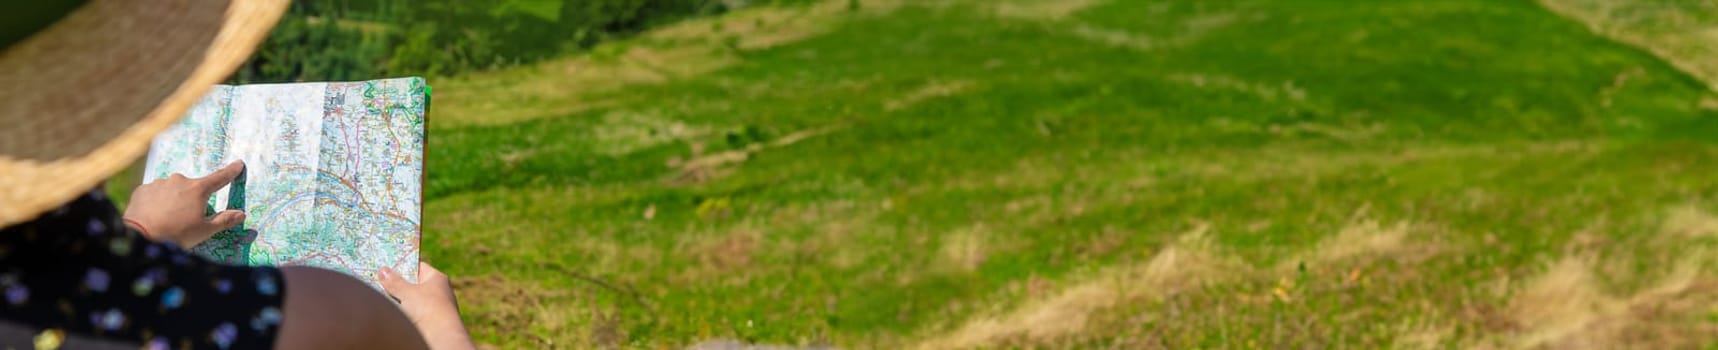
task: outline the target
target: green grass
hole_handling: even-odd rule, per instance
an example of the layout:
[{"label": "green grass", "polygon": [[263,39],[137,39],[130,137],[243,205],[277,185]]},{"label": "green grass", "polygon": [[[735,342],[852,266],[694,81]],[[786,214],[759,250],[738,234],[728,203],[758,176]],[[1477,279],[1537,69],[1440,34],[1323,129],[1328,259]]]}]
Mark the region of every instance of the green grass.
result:
[{"label": "green grass", "polygon": [[[1348,263],[1394,281],[1366,289],[1317,288],[1300,302],[1246,303],[1225,296],[1270,293],[1278,277],[1254,276],[1192,289],[1176,300],[1134,300],[1104,311],[1070,344],[1115,345],[1155,338],[1130,321],[1181,301],[1190,316],[1158,320],[1156,340],[1173,347],[1288,343],[1365,345],[1398,343],[1402,330],[1382,325],[1431,323],[1455,331],[1437,342],[1472,345],[1523,332],[1459,314],[1488,305],[1509,310],[1509,281],[1530,279],[1564,256],[1595,253],[1621,272],[1603,277],[1605,290],[1633,291],[1670,269],[1664,255],[1688,254],[1701,246],[1658,242],[1663,214],[1678,207],[1713,208],[1718,112],[1698,109],[1702,85],[1640,51],[1588,34],[1582,27],[1526,2],[1446,1],[1430,2],[1102,3],[1064,19],[1005,19],[984,5],[908,6],[885,13],[844,17],[835,30],[787,45],[736,53],[744,60],[716,72],[603,93],[626,102],[552,118],[490,126],[433,127],[425,257],[454,275],[472,278],[464,300],[478,339],[505,345],[673,345],[720,337],[770,343],[902,346],[1042,297],[1026,285],[1074,286],[1103,268],[1143,263],[1196,223],[1207,223],[1218,250],[1255,266],[1276,266],[1358,219],[1412,223],[1415,244],[1438,248],[1438,256],[1412,266],[1385,259]],[[757,147],[744,161],[688,172],[669,166],[687,158]],[[831,129],[787,146],[756,147],[800,130]],[[1611,244],[1570,249],[1578,233],[1597,235]],[[1641,71],[1621,86],[1612,86],[1619,73]]]},{"label": "green grass", "polygon": [[[424,257],[458,279],[465,315],[479,341],[507,347],[678,346],[715,338],[779,344],[833,344],[845,347],[903,347],[957,333],[976,320],[1008,321],[1007,314],[1180,250],[1183,233],[1205,226],[1209,254],[1234,262],[1178,285],[1147,285],[1094,308],[1072,332],[1043,336],[1006,332],[966,345],[1169,347],[1337,346],[1371,348],[1422,341],[1444,346],[1528,346],[1594,342],[1679,345],[1713,337],[1714,265],[1705,255],[1718,232],[1711,215],[1718,209],[1718,111],[1700,108],[1704,85],[1644,52],[1602,38],[1527,1],[1098,1],[1064,18],[1004,16],[999,7],[1044,5],[1028,1],[953,1],[930,7],[863,1],[863,10],[822,16],[829,28],[773,46],[704,48],[733,63],[637,84],[520,91],[495,86],[551,86],[575,73],[574,60],[437,81],[438,108],[431,119],[471,121],[573,99],[606,103],[508,123],[431,123]],[[1390,250],[1318,260],[1323,241],[1365,221],[1406,225],[1405,244],[1371,247]],[[1530,298],[1561,275],[1549,268],[1559,261],[1591,261],[1594,285],[1568,295],[1595,295],[1547,312]],[[1693,266],[1697,283],[1661,297],[1650,292],[1677,266]],[[597,50],[668,49],[689,43],[646,36]],[[745,158],[711,166],[684,165],[723,152]]]}]

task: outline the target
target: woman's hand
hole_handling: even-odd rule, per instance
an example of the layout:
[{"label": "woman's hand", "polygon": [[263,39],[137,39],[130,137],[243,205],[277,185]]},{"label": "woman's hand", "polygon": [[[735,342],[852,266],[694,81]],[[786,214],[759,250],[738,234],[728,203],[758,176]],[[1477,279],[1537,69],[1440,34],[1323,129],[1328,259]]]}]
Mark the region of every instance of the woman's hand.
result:
[{"label": "woman's hand", "polygon": [[224,210],[211,217],[205,216],[209,199],[214,192],[227,185],[243,172],[244,165],[241,161],[235,161],[205,177],[192,179],[178,174],[140,186],[132,193],[131,202],[127,207],[123,217],[155,241],[169,241],[188,249],[208,239],[216,233],[236,226],[245,220],[245,213],[239,210]]},{"label": "woman's hand", "polygon": [[418,283],[410,283],[390,269],[384,268],[378,272],[377,280],[388,294],[399,300],[401,309],[423,335],[431,348],[439,350],[456,349],[470,349],[474,348],[467,332],[460,318],[456,299],[447,276],[427,263],[420,262],[418,272]]}]

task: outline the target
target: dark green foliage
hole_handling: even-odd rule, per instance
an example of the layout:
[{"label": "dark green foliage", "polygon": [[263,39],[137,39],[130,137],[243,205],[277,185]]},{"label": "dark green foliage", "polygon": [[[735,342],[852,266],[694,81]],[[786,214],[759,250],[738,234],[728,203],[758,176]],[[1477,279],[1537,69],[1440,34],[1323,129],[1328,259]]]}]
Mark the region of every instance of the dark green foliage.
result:
[{"label": "dark green foliage", "polygon": [[84,1],[34,1],[28,2],[20,1],[7,3],[0,6],[0,48],[5,48],[47,27],[83,5]]},{"label": "dark green foliage", "polygon": [[258,49],[253,59],[242,67],[232,79],[237,83],[318,80],[362,80],[379,76],[384,59],[390,50],[390,39],[385,32],[363,30],[361,26],[349,24],[348,20],[338,15],[331,1],[301,1],[293,4],[287,16],[281,20],[263,46]]},{"label": "dark green foliage", "polygon": [[440,75],[527,63],[582,49],[602,41],[629,35],[652,25],[688,16],[725,11],[720,0],[442,0],[416,1],[394,0],[310,0],[296,2],[252,60],[232,78],[237,83],[321,80],[356,80],[409,75]]}]

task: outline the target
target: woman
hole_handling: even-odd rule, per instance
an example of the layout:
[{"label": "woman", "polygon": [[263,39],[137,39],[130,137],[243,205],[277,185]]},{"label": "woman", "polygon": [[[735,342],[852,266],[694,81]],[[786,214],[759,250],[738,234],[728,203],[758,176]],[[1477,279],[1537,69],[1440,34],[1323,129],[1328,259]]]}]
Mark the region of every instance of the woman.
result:
[{"label": "woman", "polygon": [[244,212],[229,211],[203,217],[210,194],[230,182],[244,167],[236,162],[204,178],[172,177],[137,188],[125,214],[120,216],[98,185],[141,155],[154,135],[173,123],[197,99],[231,72],[248,56],[284,11],[287,0],[184,0],[168,1],[90,0],[86,1],[10,1],[0,6],[0,159],[0,300],[0,348],[308,348],[471,348],[446,276],[428,265],[421,266],[417,285],[385,271],[377,278],[398,305],[353,277],[317,268],[224,266],[189,254],[184,250],[244,220]]}]

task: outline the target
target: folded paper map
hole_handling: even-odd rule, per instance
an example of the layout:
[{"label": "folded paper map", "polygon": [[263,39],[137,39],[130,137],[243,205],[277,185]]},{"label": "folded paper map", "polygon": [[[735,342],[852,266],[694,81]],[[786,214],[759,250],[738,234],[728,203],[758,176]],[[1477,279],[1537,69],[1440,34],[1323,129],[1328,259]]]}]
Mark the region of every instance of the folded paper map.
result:
[{"label": "folded paper map", "polygon": [[220,262],[253,265],[303,265],[327,268],[348,273],[368,282],[381,267],[391,267],[414,282],[419,258],[425,130],[424,125],[429,90],[422,79],[416,77],[355,82],[215,86],[179,123],[156,138],[146,160],[145,183],[180,173],[190,177],[202,177],[233,161],[245,161],[245,172],[231,185],[216,192],[207,213],[228,209],[244,209],[248,216],[239,227],[222,232],[191,250]]}]

